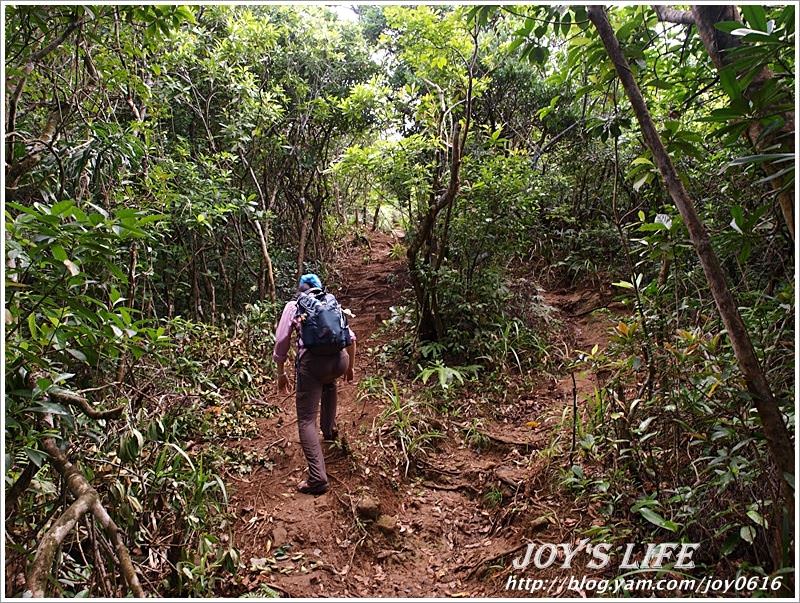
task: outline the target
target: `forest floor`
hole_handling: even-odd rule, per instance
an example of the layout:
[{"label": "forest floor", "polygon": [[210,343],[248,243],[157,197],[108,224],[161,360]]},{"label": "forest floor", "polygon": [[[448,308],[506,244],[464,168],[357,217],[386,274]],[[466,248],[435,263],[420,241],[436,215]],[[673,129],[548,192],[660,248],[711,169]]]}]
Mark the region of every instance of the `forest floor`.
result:
[{"label": "forest floor", "polygon": [[[264,402],[278,409],[270,417],[259,419],[259,437],[227,443],[261,457],[251,473],[228,481],[235,523],[235,543],[247,568],[225,589],[229,595],[258,594],[264,585],[290,597],[514,596],[505,590],[513,559],[523,553],[527,542],[575,543],[581,531],[600,522],[592,508],[579,504],[558,482],[568,463],[572,424],[573,383],[570,375],[541,378],[537,387],[489,410],[478,404],[469,407],[471,415],[441,418],[442,437],[420,467],[406,475],[382,462],[390,437],[381,438],[374,425],[387,403],[362,395],[357,382],[380,375],[376,354],[388,337],[380,327],[390,315],[390,307],[401,303],[402,283],[407,281],[405,261],[391,258],[393,235],[375,232],[366,246],[353,245],[336,266],[343,285],[334,291],[342,304],[356,315],[350,323],[358,338],[359,350],[354,384],[339,383],[338,425],[344,444],[325,451],[331,490],[319,497],[296,493],[295,486],[305,476],[306,464],[299,443],[293,397],[271,393]],[[566,326],[562,338],[571,353],[607,344],[608,319],[588,311],[598,304],[596,291],[542,292]],[[563,576],[575,571],[553,566],[534,577],[553,581],[549,590],[532,596],[586,596],[566,589]],[[465,444],[464,420],[479,421],[486,445],[479,449]],[[575,374],[579,408],[593,389],[592,376]],[[367,518],[380,512],[377,522]]]}]

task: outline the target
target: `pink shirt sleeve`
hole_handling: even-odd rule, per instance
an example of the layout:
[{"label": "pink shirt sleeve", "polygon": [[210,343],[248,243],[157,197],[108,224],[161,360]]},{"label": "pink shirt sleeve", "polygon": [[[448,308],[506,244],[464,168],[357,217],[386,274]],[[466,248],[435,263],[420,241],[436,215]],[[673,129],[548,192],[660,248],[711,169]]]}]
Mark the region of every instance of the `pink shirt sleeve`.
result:
[{"label": "pink shirt sleeve", "polygon": [[293,321],[296,311],[296,301],[290,301],[285,306],[276,330],[275,343],[273,354],[273,360],[278,363],[282,363],[286,361],[289,352],[291,341],[291,336],[294,326]]}]

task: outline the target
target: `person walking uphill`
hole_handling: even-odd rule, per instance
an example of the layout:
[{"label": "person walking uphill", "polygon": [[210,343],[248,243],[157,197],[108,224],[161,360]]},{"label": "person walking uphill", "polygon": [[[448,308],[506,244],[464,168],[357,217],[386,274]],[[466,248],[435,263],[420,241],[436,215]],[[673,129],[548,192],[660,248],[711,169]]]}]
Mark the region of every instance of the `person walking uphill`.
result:
[{"label": "person walking uphill", "polygon": [[349,326],[345,315],[335,297],[324,290],[318,275],[306,274],[299,278],[297,299],[286,304],[277,327],[273,357],[278,367],[278,391],[290,393],[289,381],[284,368],[290,347],[292,332],[298,332],[298,349],[296,359],[296,407],[300,440],[308,465],[308,478],[296,485],[300,493],[319,495],[327,491],[329,487],[323,454],[317,428],[317,415],[320,414],[320,426],[325,440],[335,440],[338,436],[336,425],[337,398],[336,379],[343,376],[349,382],[353,381],[356,343],[355,335]]}]

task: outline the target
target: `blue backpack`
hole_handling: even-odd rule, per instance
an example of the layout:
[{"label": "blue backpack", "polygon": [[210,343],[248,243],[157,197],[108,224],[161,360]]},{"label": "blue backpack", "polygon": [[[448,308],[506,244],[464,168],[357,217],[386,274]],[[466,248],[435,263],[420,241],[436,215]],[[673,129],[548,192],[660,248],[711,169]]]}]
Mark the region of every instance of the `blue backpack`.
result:
[{"label": "blue backpack", "polygon": [[315,354],[324,355],[331,355],[336,354],[352,343],[346,316],[337,300],[333,295],[318,288],[313,288],[301,293],[297,296],[297,311],[294,319],[299,324],[301,338],[305,348]]}]

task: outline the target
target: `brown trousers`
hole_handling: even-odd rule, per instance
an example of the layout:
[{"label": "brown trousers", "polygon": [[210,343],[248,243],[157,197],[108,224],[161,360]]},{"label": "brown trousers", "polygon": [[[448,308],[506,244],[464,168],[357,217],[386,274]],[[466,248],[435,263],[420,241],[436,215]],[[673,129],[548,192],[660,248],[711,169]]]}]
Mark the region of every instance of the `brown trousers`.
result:
[{"label": "brown trousers", "polygon": [[349,354],[344,349],[337,355],[314,355],[306,350],[298,359],[296,373],[297,377],[296,406],[299,434],[302,448],[307,461],[309,474],[308,481],[309,486],[313,487],[327,483],[327,478],[324,459],[317,428],[317,414],[320,413],[320,426],[324,439],[332,439],[334,435],[337,404],[337,389],[335,380],[346,372],[349,362]]}]

